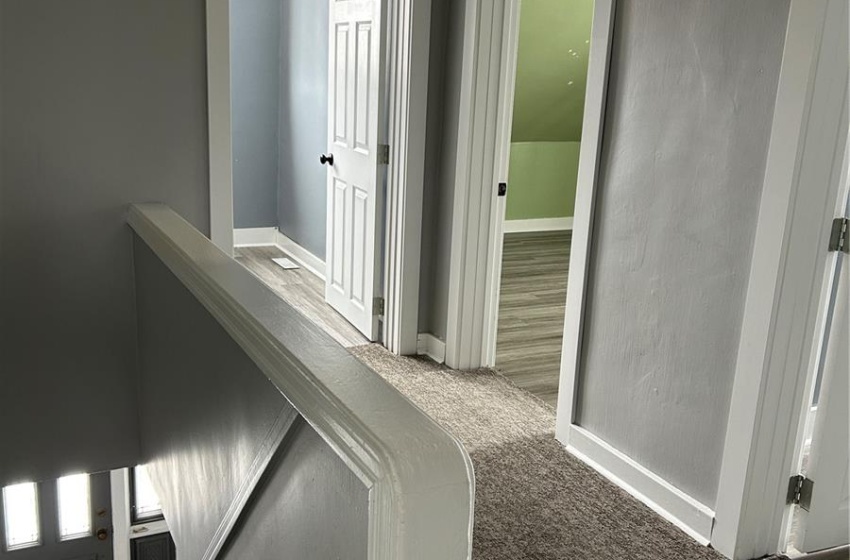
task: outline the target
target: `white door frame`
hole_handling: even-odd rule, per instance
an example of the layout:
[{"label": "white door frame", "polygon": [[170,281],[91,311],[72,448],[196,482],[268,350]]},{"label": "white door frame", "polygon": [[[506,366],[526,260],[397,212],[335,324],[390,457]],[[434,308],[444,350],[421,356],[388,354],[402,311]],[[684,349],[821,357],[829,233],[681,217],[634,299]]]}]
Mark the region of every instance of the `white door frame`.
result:
[{"label": "white door frame", "polygon": [[[821,166],[828,185],[799,183],[803,151],[809,157],[830,158],[846,152],[839,143],[847,141],[847,106],[835,95],[823,95],[821,76],[815,81],[815,68],[831,59],[832,91],[847,87],[847,54],[823,44],[823,53],[838,55],[832,59],[822,55],[821,42],[829,0],[792,0],[755,241],[718,491],[717,520],[711,540],[715,547],[730,558],[752,558],[784,550],[789,509],[784,503],[789,479],[798,469],[805,404],[813,389],[817,340],[823,336],[824,315],[820,304],[830,284],[828,242],[833,217],[843,215],[849,159],[845,160],[841,185],[828,163]],[[838,129],[831,139],[824,134],[810,139],[806,130],[830,130],[830,126]]]},{"label": "white door frame", "polygon": [[[396,354],[415,354],[417,346],[419,301],[419,277],[424,174],[427,86],[430,40],[431,0],[382,0],[387,11],[386,56],[388,107],[384,108],[389,114],[387,135],[390,153],[387,175],[385,225],[386,237],[384,255],[378,252],[376,258],[384,258],[384,294],[385,302],[383,343]],[[233,200],[230,65],[230,0],[207,0],[207,51],[210,179],[210,237],[213,243],[230,255],[233,250]]]},{"label": "white door frame", "polygon": [[[445,362],[451,367],[466,369],[494,365],[495,361],[506,197],[496,197],[498,184],[508,180],[521,0],[466,0],[463,54],[463,71],[460,100],[457,165],[455,177]],[[600,129],[602,113],[589,113],[586,106],[584,126],[586,130]],[[599,78],[602,90],[607,82],[607,69]],[[603,39],[606,58],[609,33]],[[610,8],[613,0],[597,0]],[[593,87],[588,80],[588,96]],[[583,134],[582,151],[586,142]]]},{"label": "white door frame", "polygon": [[460,95],[457,159],[454,190],[445,361],[450,367],[467,369],[486,365],[491,351],[488,341],[490,331],[496,332],[488,321],[497,319],[499,286],[496,237],[501,234],[505,202],[496,196],[497,184],[506,177],[508,152],[503,144],[509,140],[512,115],[512,104],[518,24],[518,3],[514,0],[466,0],[464,21],[463,62]]}]

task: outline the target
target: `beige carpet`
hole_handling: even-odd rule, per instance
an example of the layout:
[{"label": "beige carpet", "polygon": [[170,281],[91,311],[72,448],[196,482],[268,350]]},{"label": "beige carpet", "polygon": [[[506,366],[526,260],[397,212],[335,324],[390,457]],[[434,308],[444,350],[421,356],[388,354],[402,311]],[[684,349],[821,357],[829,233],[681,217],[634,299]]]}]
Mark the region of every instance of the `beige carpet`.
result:
[{"label": "beige carpet", "polygon": [[517,388],[505,378],[491,371],[457,372],[423,359],[395,357],[377,344],[348,349],[358,358],[371,367],[460,440],[470,453],[475,467],[476,492],[473,558],[479,560],[621,559],[625,560],[722,559],[721,555],[708,548],[701,546],[639,502],[566,452],[554,438],[555,411],[531,394]]}]

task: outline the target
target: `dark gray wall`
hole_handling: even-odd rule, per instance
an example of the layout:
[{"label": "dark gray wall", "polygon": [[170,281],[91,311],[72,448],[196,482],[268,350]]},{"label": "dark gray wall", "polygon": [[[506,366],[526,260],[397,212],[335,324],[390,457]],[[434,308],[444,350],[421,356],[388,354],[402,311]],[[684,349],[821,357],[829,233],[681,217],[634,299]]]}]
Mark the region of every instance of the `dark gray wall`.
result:
[{"label": "dark gray wall", "polygon": [[423,237],[422,264],[420,271],[420,303],[419,332],[429,332],[444,340],[446,335],[452,228],[461,78],[462,74],[465,3],[451,0],[435,0],[432,7],[431,66],[429,73],[428,120],[426,136],[426,159]]},{"label": "dark gray wall", "polygon": [[674,4],[663,0],[618,2],[590,271],[580,389],[578,423],[709,507],[715,502],[746,289],[788,13],[789,0],[681,0]]},{"label": "dark gray wall", "polygon": [[364,485],[307,423],[301,421],[292,431],[268,470],[269,475],[264,482],[256,500],[250,504],[221,557],[225,560],[272,559],[361,560],[367,558],[368,538],[368,513],[369,493]]},{"label": "dark gray wall", "polygon": [[419,332],[431,332],[431,313],[434,284],[436,249],[439,236],[438,225],[441,184],[440,180],[443,136],[445,72],[446,64],[446,40],[448,33],[448,16],[449,0],[432,0],[427,109],[426,118],[426,137],[423,196],[423,210],[420,265],[420,288],[418,326]]},{"label": "dark gray wall", "polygon": [[321,259],[325,259],[327,169],[317,161],[320,154],[327,150],[328,64],[329,2],[312,0],[288,0],[281,3],[280,20],[280,101],[279,124],[279,159],[278,224],[280,231]]},{"label": "dark gray wall", "polygon": [[[181,558],[201,558],[226,512],[251,471],[252,466],[279,415],[294,413],[289,403],[209,313],[140,239],[134,243],[141,371],[140,396],[142,455],[163,503],[163,509]],[[259,496],[243,520],[243,529],[233,542],[230,558],[364,558],[368,526],[368,491],[324,442],[304,421],[296,421],[275,460],[269,464],[267,485],[254,495]],[[347,545],[353,554],[334,554]]]},{"label": "dark gray wall", "polygon": [[232,125],[234,228],[268,227],[277,226],[278,142],[279,73],[280,25],[281,0],[238,0],[230,3],[231,91]]},{"label": "dark gray wall", "polygon": [[0,2],[0,197],[0,419],[5,428],[0,435],[0,485],[22,478],[49,479],[76,469],[92,472],[133,464],[138,458],[137,415],[135,396],[136,340],[130,231],[124,221],[128,202],[162,200],[204,232],[209,226],[205,49],[205,4],[203,0],[29,0]]}]

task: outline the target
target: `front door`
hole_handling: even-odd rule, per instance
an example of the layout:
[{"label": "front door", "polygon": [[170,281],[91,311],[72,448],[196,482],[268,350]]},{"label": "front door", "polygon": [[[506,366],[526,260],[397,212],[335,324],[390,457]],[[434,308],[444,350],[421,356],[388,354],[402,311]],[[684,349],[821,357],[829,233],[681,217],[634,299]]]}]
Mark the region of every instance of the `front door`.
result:
[{"label": "front door", "polygon": [[381,179],[382,171],[379,162],[379,136],[383,133],[382,86],[382,17],[380,0],[331,0],[330,16],[328,152],[320,159],[328,166],[327,197],[326,301],[372,341],[377,340],[379,323],[375,301],[380,292],[381,225],[383,214]]},{"label": "front door", "polygon": [[[40,536],[40,544],[34,547],[5,552],[5,545],[0,550],[0,558],[19,560],[111,560],[113,555],[111,497],[110,472],[89,475],[89,512],[91,516],[91,529],[88,535],[62,537],[60,522],[57,480],[49,480],[38,483],[38,516]],[[6,512],[8,516],[15,512]]]}]

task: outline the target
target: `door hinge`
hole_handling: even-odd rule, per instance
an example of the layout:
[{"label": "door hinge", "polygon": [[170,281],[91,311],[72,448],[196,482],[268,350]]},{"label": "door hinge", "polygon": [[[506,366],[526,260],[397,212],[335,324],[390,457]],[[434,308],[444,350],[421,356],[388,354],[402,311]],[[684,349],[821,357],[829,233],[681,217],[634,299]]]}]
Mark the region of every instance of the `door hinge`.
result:
[{"label": "door hinge", "polygon": [[390,146],[386,144],[378,144],[378,163],[384,165],[388,165],[390,158]]},{"label": "door hinge", "polygon": [[507,189],[507,185],[508,186],[506,182],[500,182],[499,184],[498,182],[497,196],[502,197],[506,196]]},{"label": "door hinge", "polygon": [[802,475],[798,475],[790,477],[786,500],[786,504],[796,504],[801,506],[804,510],[809,511],[811,504],[812,495],[814,482]]},{"label": "door hinge", "polygon": [[373,315],[378,316],[383,316],[385,311],[385,301],[383,297],[375,297],[373,301]]},{"label": "door hinge", "polygon": [[843,217],[838,217],[833,220],[828,250],[831,252],[835,251],[847,253],[850,252],[850,240],[848,240],[848,229],[850,229],[850,219]]}]

